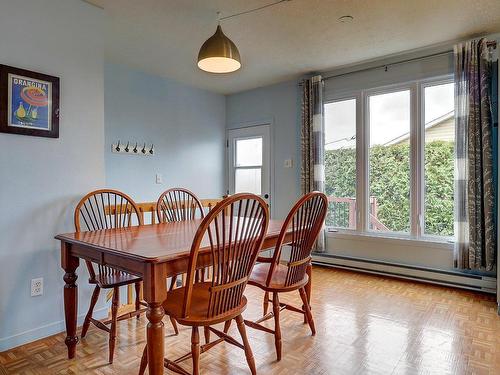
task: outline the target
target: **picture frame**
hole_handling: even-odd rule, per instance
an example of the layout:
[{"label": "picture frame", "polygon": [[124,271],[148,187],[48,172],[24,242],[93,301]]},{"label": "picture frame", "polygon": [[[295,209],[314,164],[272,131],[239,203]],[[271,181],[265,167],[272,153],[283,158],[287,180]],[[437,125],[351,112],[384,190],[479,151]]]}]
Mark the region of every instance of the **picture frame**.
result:
[{"label": "picture frame", "polygon": [[54,138],[59,138],[59,92],[60,78],[36,72],[0,64],[0,132],[14,134]]}]

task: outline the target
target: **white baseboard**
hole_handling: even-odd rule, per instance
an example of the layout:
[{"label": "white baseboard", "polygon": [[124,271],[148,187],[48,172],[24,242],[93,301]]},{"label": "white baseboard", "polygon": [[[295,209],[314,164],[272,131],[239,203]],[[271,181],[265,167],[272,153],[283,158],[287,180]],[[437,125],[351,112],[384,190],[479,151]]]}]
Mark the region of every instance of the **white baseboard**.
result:
[{"label": "white baseboard", "polygon": [[[33,341],[57,334],[61,332],[65,331],[65,320],[54,322],[35,328],[10,336],[0,338],[0,352],[2,352]],[[94,317],[97,319],[102,319],[107,317],[109,308],[107,306],[94,311]],[[78,326],[82,325],[86,314],[78,315]]]},{"label": "white baseboard", "polygon": [[313,255],[313,263],[328,266],[346,269],[355,271],[382,275],[412,280],[464,289],[480,291],[495,294],[496,292],[496,278],[486,276],[470,275],[458,272],[440,270],[400,264],[389,263],[367,259],[351,258],[340,256],[325,255],[317,253]]}]

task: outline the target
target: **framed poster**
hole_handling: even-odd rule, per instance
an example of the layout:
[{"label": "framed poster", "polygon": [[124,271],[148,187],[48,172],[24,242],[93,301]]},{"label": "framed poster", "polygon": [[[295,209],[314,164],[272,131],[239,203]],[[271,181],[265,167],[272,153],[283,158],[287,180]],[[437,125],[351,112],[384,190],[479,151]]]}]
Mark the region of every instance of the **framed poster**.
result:
[{"label": "framed poster", "polygon": [[18,68],[0,65],[0,132],[55,138],[59,138],[59,78]]}]

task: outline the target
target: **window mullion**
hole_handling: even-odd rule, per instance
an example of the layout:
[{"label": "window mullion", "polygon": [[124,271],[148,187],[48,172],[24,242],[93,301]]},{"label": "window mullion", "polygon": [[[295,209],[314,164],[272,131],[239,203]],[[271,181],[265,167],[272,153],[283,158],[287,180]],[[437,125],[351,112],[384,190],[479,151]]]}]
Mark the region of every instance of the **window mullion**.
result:
[{"label": "window mullion", "polygon": [[356,156],[357,168],[357,188],[356,192],[357,210],[357,230],[361,232],[366,232],[368,228],[367,220],[368,212],[368,173],[369,166],[368,162],[369,132],[367,112],[369,114],[367,107],[368,103],[366,93],[362,91],[358,95],[357,104],[357,118],[356,122],[357,130]]},{"label": "window mullion", "polygon": [[410,99],[411,107],[411,138],[410,145],[411,169],[410,212],[411,234],[414,237],[421,237],[421,227],[420,220],[422,213],[422,196],[423,156],[422,132],[421,119],[421,106],[420,87],[416,82],[411,88],[411,95]]}]

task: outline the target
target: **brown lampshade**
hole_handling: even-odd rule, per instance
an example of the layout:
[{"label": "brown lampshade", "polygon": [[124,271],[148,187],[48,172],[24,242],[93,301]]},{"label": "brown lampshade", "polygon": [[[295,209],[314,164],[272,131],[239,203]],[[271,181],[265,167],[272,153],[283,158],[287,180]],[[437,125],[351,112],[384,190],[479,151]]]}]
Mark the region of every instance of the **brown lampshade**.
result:
[{"label": "brown lampshade", "polygon": [[198,56],[198,67],[202,70],[213,73],[229,73],[238,70],[241,66],[240,54],[235,44],[223,33],[220,25],[218,25],[215,33],[207,40],[204,43],[200,49]]}]

